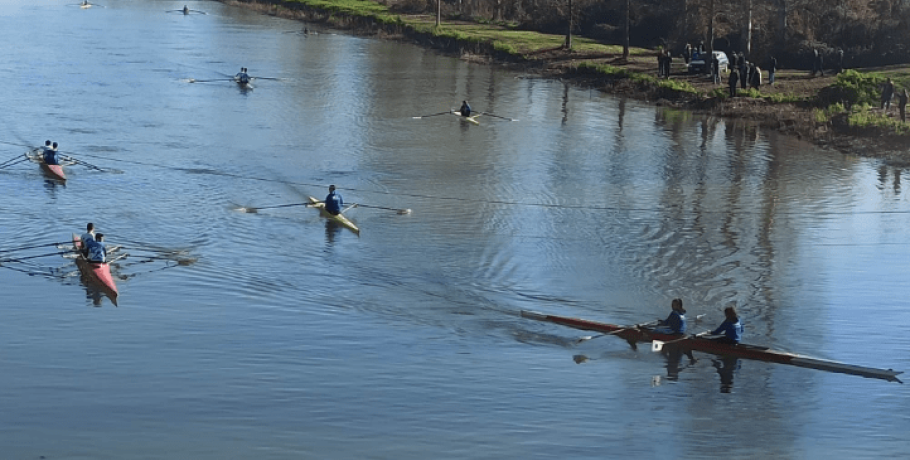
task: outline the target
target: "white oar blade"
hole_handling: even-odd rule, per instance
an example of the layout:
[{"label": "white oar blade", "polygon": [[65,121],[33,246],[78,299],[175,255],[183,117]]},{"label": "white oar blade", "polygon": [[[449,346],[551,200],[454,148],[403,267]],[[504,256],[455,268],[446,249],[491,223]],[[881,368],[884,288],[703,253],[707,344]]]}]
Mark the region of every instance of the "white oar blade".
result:
[{"label": "white oar blade", "polygon": [[653,340],[652,342],[652,346],[651,348],[652,352],[659,352],[663,349],[664,342],[659,340]]}]

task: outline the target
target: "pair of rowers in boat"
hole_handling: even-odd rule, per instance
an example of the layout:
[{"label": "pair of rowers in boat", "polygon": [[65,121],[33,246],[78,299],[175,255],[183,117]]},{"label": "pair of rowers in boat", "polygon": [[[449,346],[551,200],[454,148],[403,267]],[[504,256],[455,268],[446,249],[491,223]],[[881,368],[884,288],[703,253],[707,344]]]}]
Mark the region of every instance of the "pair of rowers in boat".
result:
[{"label": "pair of rowers in boat", "polygon": [[82,244],[80,248],[82,254],[89,262],[98,263],[105,263],[107,258],[107,250],[104,241],[104,235],[100,233],[95,233],[94,227],[93,223],[87,223],[87,231],[81,237]]},{"label": "pair of rowers in boat", "polygon": [[[731,306],[724,309],[725,319],[721,325],[702,338],[728,344],[740,344],[744,330],[735,308]],[[677,298],[671,302],[671,314],[664,320],[658,320],[657,327],[651,330],[651,332],[662,334],[685,334],[687,329],[687,324],[685,316],[686,311],[683,307],[683,303],[681,299]]]}]

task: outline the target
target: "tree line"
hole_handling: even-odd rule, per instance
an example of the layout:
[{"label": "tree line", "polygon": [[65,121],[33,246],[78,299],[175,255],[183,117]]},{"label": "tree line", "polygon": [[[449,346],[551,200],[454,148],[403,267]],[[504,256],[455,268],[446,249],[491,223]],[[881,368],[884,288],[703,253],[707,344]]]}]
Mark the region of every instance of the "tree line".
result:
[{"label": "tree line", "polygon": [[814,51],[832,56],[843,50],[847,67],[866,67],[910,62],[910,0],[383,0],[393,7],[436,14],[438,5],[443,18],[514,24],[523,29],[566,35],[568,44],[573,33],[611,43],[651,48],[664,47],[679,55],[686,44],[729,52],[741,52],[760,63],[774,55],[782,65],[794,68],[811,68]]}]

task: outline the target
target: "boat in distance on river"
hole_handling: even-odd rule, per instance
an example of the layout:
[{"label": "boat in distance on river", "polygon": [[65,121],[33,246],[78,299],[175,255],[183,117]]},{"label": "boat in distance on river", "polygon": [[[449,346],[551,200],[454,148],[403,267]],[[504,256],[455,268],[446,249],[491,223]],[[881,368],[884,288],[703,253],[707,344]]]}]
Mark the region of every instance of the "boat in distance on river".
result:
[{"label": "boat in distance on river", "polygon": [[635,349],[637,344],[658,341],[670,343],[686,351],[700,351],[716,355],[778,363],[814,369],[880,379],[902,383],[896,376],[904,372],[860,366],[770,349],[769,347],[743,344],[729,344],[694,335],[678,334],[665,334],[634,326],[623,326],[570,317],[551,315],[531,311],[521,310],[521,316],[525,318],[562,325],[581,330],[598,332],[609,335],[615,335],[627,341]]}]

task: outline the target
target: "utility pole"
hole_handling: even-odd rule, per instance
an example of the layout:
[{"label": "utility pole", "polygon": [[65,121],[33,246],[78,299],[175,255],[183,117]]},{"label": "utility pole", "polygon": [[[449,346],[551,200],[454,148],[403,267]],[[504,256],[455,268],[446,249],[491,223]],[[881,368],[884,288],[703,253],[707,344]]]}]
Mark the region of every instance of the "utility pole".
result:
[{"label": "utility pole", "polygon": [[624,21],[623,44],[623,60],[626,61],[629,59],[630,53],[630,4],[631,0],[625,0],[624,7]]}]

